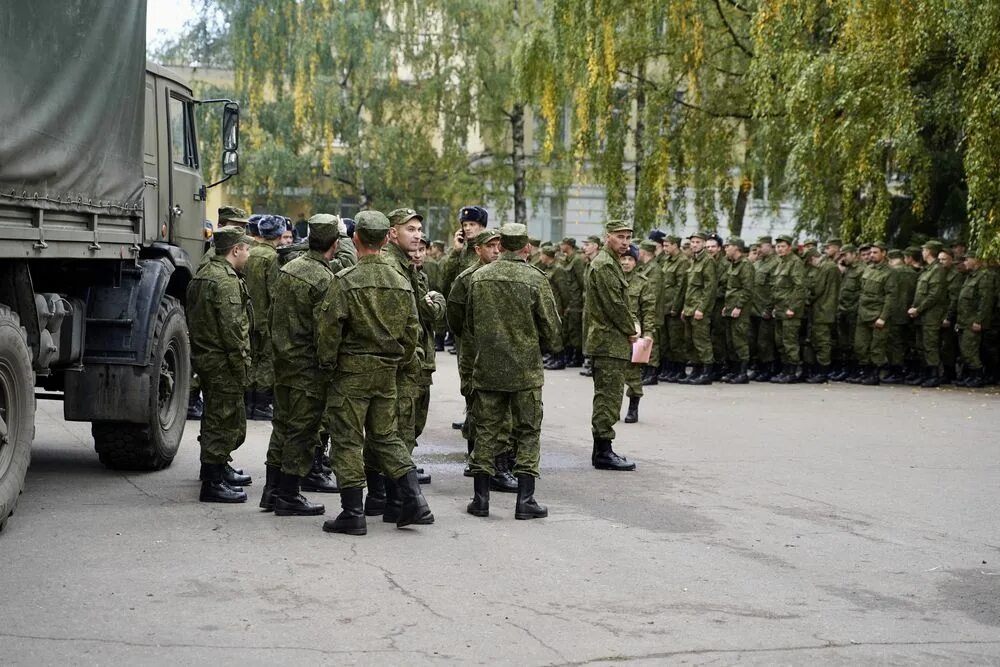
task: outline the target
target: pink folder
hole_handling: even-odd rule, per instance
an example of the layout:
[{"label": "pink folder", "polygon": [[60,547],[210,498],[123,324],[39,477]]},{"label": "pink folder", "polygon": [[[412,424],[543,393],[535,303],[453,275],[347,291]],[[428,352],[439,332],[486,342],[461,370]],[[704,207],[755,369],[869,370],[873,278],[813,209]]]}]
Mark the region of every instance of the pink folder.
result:
[{"label": "pink folder", "polygon": [[652,347],[652,340],[647,338],[638,338],[632,345],[632,363],[641,364],[647,364],[650,359]]}]

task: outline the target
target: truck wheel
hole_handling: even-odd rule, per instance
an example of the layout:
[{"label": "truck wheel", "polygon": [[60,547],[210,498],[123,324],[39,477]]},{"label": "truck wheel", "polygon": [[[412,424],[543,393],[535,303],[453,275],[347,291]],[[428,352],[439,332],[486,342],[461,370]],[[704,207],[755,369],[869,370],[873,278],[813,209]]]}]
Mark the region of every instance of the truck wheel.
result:
[{"label": "truck wheel", "polygon": [[33,386],[34,382],[30,350],[26,341],[26,334],[20,325],[18,316],[6,306],[0,305],[0,531],[5,525],[7,520],[14,510],[23,486],[30,459],[30,449],[34,434],[34,422],[35,402]]},{"label": "truck wheel", "polygon": [[188,396],[191,377],[190,348],[183,308],[177,299],[168,296],[163,299],[158,312],[153,341],[153,355],[148,371],[151,384],[148,424],[139,424],[116,422],[93,422],[92,429],[96,450],[102,463],[112,469],[137,470],[160,470],[170,465],[179,447],[185,426]]}]

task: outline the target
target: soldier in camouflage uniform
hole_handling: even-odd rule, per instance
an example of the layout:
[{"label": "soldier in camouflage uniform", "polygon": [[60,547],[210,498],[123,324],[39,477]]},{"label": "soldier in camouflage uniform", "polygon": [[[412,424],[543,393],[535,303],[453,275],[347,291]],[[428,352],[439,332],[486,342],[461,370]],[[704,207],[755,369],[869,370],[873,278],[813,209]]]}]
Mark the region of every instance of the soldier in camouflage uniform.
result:
[{"label": "soldier in camouflage uniform", "polygon": [[273,397],[274,371],[269,318],[272,302],[271,293],[276,281],[279,268],[277,250],[286,227],[284,217],[264,214],[257,219],[257,225],[259,240],[252,246],[244,273],[247,287],[254,309],[253,336],[251,346],[254,362],[251,372],[251,385],[246,397],[247,418],[255,420],[270,420],[273,416]]},{"label": "soldier in camouflage uniform", "polygon": [[726,323],[721,314],[721,309],[725,298],[727,275],[729,264],[723,251],[723,241],[717,233],[712,232],[706,240],[706,252],[715,261],[717,278],[716,289],[716,296],[712,309],[711,336],[714,362],[711,367],[710,380],[715,381],[720,380],[725,373],[725,368],[729,359],[729,352],[727,348],[726,329]]},{"label": "soldier in camouflage uniform", "polygon": [[947,305],[941,328],[941,357],[943,368],[943,373],[941,380],[943,384],[950,384],[956,382],[959,357],[959,341],[956,329],[958,301],[961,290],[967,275],[964,257],[957,261],[951,248],[943,248],[938,258],[947,275],[946,283]]},{"label": "soldier in camouflage uniform", "polygon": [[758,258],[754,266],[753,308],[751,322],[751,336],[754,346],[753,352],[757,362],[752,375],[753,381],[768,382],[777,372],[776,365],[776,353],[775,328],[773,314],[773,275],[778,263],[778,259],[773,250],[773,240],[771,236],[760,236],[758,240]]},{"label": "soldier in camouflage uniform", "polygon": [[303,478],[319,475],[312,485],[318,491],[337,492],[336,485],[322,478],[322,470],[318,469],[317,455],[327,396],[325,376],[317,366],[316,329],[319,306],[335,276],[329,264],[335,253],[340,232],[338,219],[332,215],[318,214],[308,220],[308,249],[305,254],[289,262],[279,270],[274,293],[282,295],[272,303],[270,323],[273,340],[275,383],[275,409],[266,461],[267,477],[260,504],[264,510],[274,509],[278,516],[323,515],[325,507],[309,502],[299,493]]},{"label": "soldier in camouflage uniform", "polygon": [[[638,253],[639,258],[637,271],[646,278],[650,286],[649,289],[654,298],[656,311],[654,315],[658,321],[662,318],[660,288],[663,265],[658,260],[658,254],[663,246],[650,239],[640,241]],[[643,385],[650,386],[658,384],[658,377],[660,360],[659,345],[659,331],[655,325],[648,330],[653,335],[654,340],[649,363],[641,369],[641,381]]]},{"label": "soldier in camouflage uniform", "polygon": [[444,261],[442,272],[442,292],[447,299],[453,282],[459,274],[478,262],[478,257],[472,244],[472,240],[488,226],[488,212],[480,206],[466,206],[461,209],[459,215],[459,223],[460,227],[455,234],[452,247]]},{"label": "soldier in camouflage uniform", "polygon": [[[428,415],[430,398],[430,388],[433,383],[433,374],[436,370],[434,332],[445,320],[442,308],[442,315],[432,322],[429,318],[421,318],[421,326],[423,330],[423,340],[425,345],[421,376],[419,383],[420,393],[415,403],[414,424],[414,431],[415,439],[419,439],[426,425]],[[424,269],[428,260],[427,253],[429,242],[422,235],[418,249],[410,254],[414,271],[415,281],[418,286],[417,292],[427,294],[434,291],[430,286],[430,279]],[[418,475],[422,471],[418,467]],[[429,474],[427,478],[429,483]]]},{"label": "soldier in camouflage uniform", "polygon": [[614,425],[619,419],[626,374],[631,364],[632,344],[640,336],[640,327],[629,306],[628,285],[619,259],[627,249],[632,239],[632,224],[627,221],[610,221],[605,225],[606,237],[604,247],[591,262],[587,278],[585,310],[585,353],[592,361],[594,392],[592,415],[592,430],[594,441],[591,464],[598,469],[626,471],[635,470],[635,464],[614,452],[611,445],[615,437]]},{"label": "soldier in camouflage uniform", "polygon": [[942,322],[946,319],[949,304],[947,271],[937,259],[944,246],[939,241],[928,241],[921,247],[925,266],[918,278],[913,302],[907,312],[908,316],[915,321],[918,328],[917,334],[925,368],[919,384],[925,387],[936,387],[941,385],[940,363]]},{"label": "soldier in camouflage uniform", "polygon": [[778,261],[772,273],[772,295],[774,303],[772,314],[775,330],[776,342],[780,352],[783,368],[779,374],[771,378],[771,382],[782,384],[799,382],[803,377],[801,363],[799,336],[807,296],[803,263],[793,252],[793,239],[785,235],[776,237],[776,246]]},{"label": "soldier in camouflage uniform", "polygon": [[[628,285],[629,306],[638,321],[643,334],[653,335],[654,340],[657,323],[657,301],[652,282],[647,274],[637,269],[639,251],[633,243],[620,260]],[[638,409],[641,398],[644,394],[643,389],[644,381],[642,377],[643,366],[633,363],[625,374],[626,395],[629,401],[624,423],[634,423],[638,422]]]},{"label": "soldier in camouflage uniform", "polygon": [[856,367],[853,351],[854,332],[856,327],[857,310],[860,293],[861,277],[865,268],[859,260],[857,248],[853,245],[844,245],[841,249],[839,263],[841,271],[841,280],[837,306],[837,335],[836,333],[838,366],[828,377],[833,381],[843,381],[854,374]]},{"label": "soldier in camouflage uniform", "polygon": [[824,246],[825,257],[812,259],[815,271],[810,287],[810,335],[816,366],[814,372],[807,380],[810,384],[828,383],[831,370],[838,308],[841,274],[837,259],[841,246],[840,239],[829,239]]},{"label": "soldier in camouflage uniform", "polygon": [[901,384],[907,379],[906,365],[912,344],[912,328],[910,319],[907,315],[907,309],[914,297],[918,276],[916,270],[904,262],[904,253],[897,249],[890,249],[886,254],[890,270],[895,274],[895,292],[892,299],[893,305],[888,322],[887,352],[888,370],[881,382],[887,384]]},{"label": "soldier in camouflage uniform", "polygon": [[685,334],[688,348],[693,356],[693,365],[692,374],[678,381],[682,384],[707,385],[712,383],[712,366],[714,362],[714,352],[711,337],[711,322],[717,295],[718,275],[718,265],[705,248],[705,242],[709,235],[704,232],[697,232],[689,237],[692,251],[691,264],[687,274],[682,314],[685,324]]},{"label": "soldier in camouflage uniform", "polygon": [[880,384],[880,371],[887,363],[888,324],[893,310],[897,276],[891,270],[885,261],[886,247],[884,243],[879,242],[871,245],[869,253],[869,264],[862,277],[855,336],[855,355],[859,363],[860,373],[847,381],[855,384],[876,385]]},{"label": "soldier in camouflage uniform", "polygon": [[746,248],[744,241],[738,237],[731,237],[726,241],[725,250],[728,263],[725,295],[721,307],[721,317],[726,330],[726,347],[731,355],[730,359],[733,363],[731,372],[721,378],[724,382],[732,384],[745,384],[749,382],[748,371],[750,356],[749,342],[750,328],[749,324],[754,284],[753,266],[744,255]]},{"label": "soldier in camouflage uniform", "polygon": [[562,267],[565,274],[565,291],[562,303],[563,309],[561,313],[564,355],[566,367],[579,367],[583,365],[583,355],[582,351],[584,294],[586,282],[586,263],[580,253],[576,252],[576,238],[566,237],[560,243],[560,249],[564,256]]},{"label": "soldier in camouflage uniform", "polygon": [[413,462],[397,430],[396,381],[399,367],[413,362],[419,340],[420,326],[412,286],[380,253],[389,232],[389,220],[379,211],[363,211],[357,215],[354,240],[359,258],[357,265],[338,272],[321,304],[317,324],[318,362],[330,375],[327,404],[332,445],[331,460],[341,491],[342,513],[322,525],[325,532],[366,534],[363,494],[366,478],[366,459],[392,481],[385,488],[398,495],[387,500],[382,518],[399,526],[433,523],[434,518],[421,492]]},{"label": "soldier in camouflage uniform", "polygon": [[250,239],[239,226],[218,230],[214,237],[214,254],[200,269],[187,287],[187,317],[190,335],[192,368],[200,377],[205,398],[204,411],[199,438],[201,446],[201,502],[245,503],[247,497],[241,486],[252,483],[250,477],[239,473],[229,465],[231,454],[245,441],[246,425],[243,396],[249,381],[251,362],[250,342],[252,314],[249,296],[239,272],[243,269],[249,256]]},{"label": "soldier in camouflage uniform", "polygon": [[968,252],[965,258],[967,274],[961,289],[958,300],[956,329],[960,337],[960,348],[964,371],[962,380],[957,383],[962,386],[976,388],[984,386],[984,368],[982,353],[984,333],[990,330],[993,325],[994,310],[997,297],[996,278],[974,252]]},{"label": "soldier in camouflage uniform", "polygon": [[467,511],[476,516],[489,516],[490,479],[495,473],[495,461],[512,440],[517,443],[514,470],[518,482],[515,519],[533,519],[547,516],[547,509],[534,500],[535,479],[539,476],[540,451],[539,438],[542,419],[543,349],[558,352],[561,344],[560,324],[553,296],[543,272],[525,263],[528,245],[527,228],[520,224],[507,224],[500,228],[500,242],[504,251],[498,260],[476,271],[469,282],[465,325],[476,341],[476,354],[473,364],[472,382],[476,397],[474,407],[477,426],[477,442],[472,454],[472,469],[474,476],[474,497]]},{"label": "soldier in camouflage uniform", "polygon": [[659,329],[660,335],[666,339],[667,363],[663,373],[659,376],[658,380],[675,383],[685,376],[685,367],[689,356],[685,332],[685,323],[681,316],[683,308],[687,276],[691,261],[680,249],[681,238],[672,235],[665,238],[663,254],[667,257],[662,272],[661,298],[664,316],[663,323]]}]

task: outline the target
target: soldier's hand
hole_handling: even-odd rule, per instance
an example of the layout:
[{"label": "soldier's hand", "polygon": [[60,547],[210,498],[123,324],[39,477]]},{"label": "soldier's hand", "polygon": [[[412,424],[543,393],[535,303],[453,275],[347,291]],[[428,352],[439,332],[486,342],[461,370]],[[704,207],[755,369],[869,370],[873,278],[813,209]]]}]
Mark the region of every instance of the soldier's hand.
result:
[{"label": "soldier's hand", "polygon": [[908,314],[910,318],[916,318],[918,315],[918,311],[916,308],[912,307],[908,309],[907,314]]},{"label": "soldier's hand", "polygon": [[464,244],[464,233],[461,228],[457,230],[453,238],[453,249],[459,250],[463,248]]},{"label": "soldier's hand", "polygon": [[441,296],[439,292],[432,290],[426,293],[424,298],[428,305],[433,305],[435,297]]},{"label": "soldier's hand", "polygon": [[949,320],[945,319],[942,323],[941,327],[946,329],[950,327],[951,326],[951,322]]},{"label": "soldier's hand", "polygon": [[702,320],[704,317],[704,313],[700,310],[695,310],[693,314],[693,318],[698,321]]},{"label": "soldier's hand", "polygon": [[874,325],[876,329],[881,329],[885,327],[885,321],[880,318],[875,321]]},{"label": "soldier's hand", "polygon": [[786,309],[785,314],[786,318],[792,318],[796,315],[794,311],[790,309]]},{"label": "soldier's hand", "polygon": [[740,307],[734,307],[731,311],[730,315],[733,319],[737,319],[739,318],[742,311]]},{"label": "soldier's hand", "polygon": [[971,326],[972,331],[977,333],[982,331],[982,325],[979,323],[973,323]]},{"label": "soldier's hand", "polygon": [[638,335],[633,335],[628,337],[628,339],[629,343],[633,343],[637,341],[639,337]]}]

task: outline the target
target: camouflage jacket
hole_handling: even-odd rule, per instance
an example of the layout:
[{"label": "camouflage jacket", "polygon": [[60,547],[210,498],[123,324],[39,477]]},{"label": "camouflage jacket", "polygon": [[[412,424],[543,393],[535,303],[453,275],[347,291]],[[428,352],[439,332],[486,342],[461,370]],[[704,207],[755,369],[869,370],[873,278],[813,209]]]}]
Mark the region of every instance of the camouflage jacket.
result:
[{"label": "camouflage jacket", "polygon": [[476,347],[476,341],[468,326],[467,307],[469,284],[474,273],[486,265],[478,261],[456,277],[448,296],[447,305],[447,319],[449,328],[455,337],[457,344],[459,373],[463,383],[471,376]]},{"label": "camouflage jacket", "polygon": [[320,313],[319,307],[334,278],[334,274],[322,253],[312,250],[288,263],[279,270],[274,293],[280,295],[272,305],[270,321],[274,356],[275,383],[320,395],[324,393],[326,379],[317,364],[316,323]]},{"label": "camouflage jacket", "polygon": [[721,311],[724,316],[731,316],[732,309],[737,308],[741,309],[740,317],[749,317],[752,306],[752,298],[754,283],[753,265],[744,256],[737,260],[728,262],[725,298],[723,298]]},{"label": "camouflage jacket", "polygon": [[944,320],[949,305],[948,286],[948,278],[945,268],[936,260],[923,270],[918,277],[912,307],[917,309],[918,315],[922,318],[926,315],[927,321],[937,324]]},{"label": "camouflage jacket", "polygon": [[440,278],[441,279],[442,292],[447,299],[453,283],[457,276],[479,261],[479,257],[473,248],[467,243],[459,250],[452,249],[444,259]]},{"label": "camouflage jacket", "polygon": [[[640,273],[637,268],[630,272],[625,274],[628,285],[629,304],[632,314],[639,323],[642,336],[654,335],[661,320],[657,319],[656,306],[656,300],[653,287],[653,283],[649,278],[648,274]],[[654,272],[658,267],[655,262],[650,262],[654,267]]]},{"label": "camouflage jacket", "polygon": [[952,266],[948,272],[947,280],[948,307],[944,319],[954,325],[957,321],[957,316],[959,297],[967,275],[966,273]]},{"label": "camouflage jacket", "polygon": [[702,250],[699,254],[694,255],[688,270],[683,310],[683,315],[687,317],[693,316],[696,310],[700,311],[707,317],[711,317],[716,297],[718,279],[717,272],[718,266],[715,260],[710,256],[706,250]]},{"label": "camouflage jacket", "polygon": [[356,265],[358,260],[356,249],[351,238],[342,237],[337,240],[337,248],[333,257],[330,261],[331,269],[335,275],[341,270]]},{"label": "camouflage jacket", "polygon": [[989,269],[981,268],[967,273],[958,298],[957,317],[957,323],[960,329],[970,328],[972,324],[979,323],[985,330],[991,327],[996,290],[995,277]]},{"label": "camouflage jacket", "polygon": [[251,248],[244,272],[246,286],[253,304],[254,318],[253,325],[256,333],[266,337],[269,331],[269,315],[271,307],[271,288],[275,285],[279,269],[277,249],[268,244],[260,243]]},{"label": "camouflage jacket", "polygon": [[912,302],[915,292],[919,273],[904,264],[889,268],[896,274],[895,291],[893,298],[893,304],[890,315],[890,323],[896,325],[904,325],[909,323],[910,319],[907,314],[907,310]]},{"label": "camouflage jacket", "polygon": [[475,389],[493,391],[519,391],[541,387],[544,381],[541,351],[561,352],[561,324],[548,280],[540,270],[529,265],[516,253],[504,252],[499,259],[472,274],[467,303],[467,326],[476,339],[476,354],[473,364],[472,382]]},{"label": "camouflage jacket", "polygon": [[575,252],[564,260],[562,267],[565,275],[563,301],[564,313],[581,312],[584,306],[584,293],[586,286],[586,273],[587,265],[579,253]]},{"label": "camouflage jacket", "polygon": [[223,256],[213,255],[199,270],[188,286],[186,312],[191,345],[191,360],[193,369],[205,383],[228,386],[241,392],[248,385],[251,362],[250,337],[252,329],[253,311],[248,292],[242,278]]},{"label": "camouflage jacket", "polygon": [[687,272],[690,267],[690,261],[683,253],[679,253],[675,256],[668,258],[663,268],[661,289],[664,313],[666,317],[675,317],[679,315],[683,308],[684,295],[686,288]]},{"label": "camouflage jacket", "polygon": [[860,297],[861,285],[861,279],[864,272],[864,267],[857,262],[846,269],[842,276],[838,301],[838,316],[856,316]]},{"label": "camouflage jacket", "polygon": [[778,319],[787,319],[786,311],[790,310],[794,313],[793,318],[801,318],[804,314],[807,296],[804,267],[802,260],[790,253],[783,258],[779,257],[772,275],[772,290],[774,317]]},{"label": "camouflage jacket", "polygon": [[387,243],[382,250],[382,255],[386,260],[402,277],[408,281],[413,291],[415,305],[420,323],[420,335],[415,358],[412,362],[401,367],[401,371],[412,379],[417,378],[423,370],[435,371],[434,330],[445,318],[445,297],[438,295],[429,305],[427,301],[428,287],[426,276],[416,271],[408,254],[393,243]]},{"label": "camouflage jacket", "polygon": [[810,288],[811,292],[810,297],[811,308],[810,313],[811,321],[820,324],[832,324],[836,322],[838,310],[839,290],[841,279],[841,274],[838,266],[834,260],[825,259],[816,268]]},{"label": "camouflage jacket", "polygon": [[862,276],[858,310],[858,321],[867,324],[880,319],[889,323],[894,304],[893,300],[896,290],[897,275],[892,271],[885,261],[875,264],[870,264],[865,270]]},{"label": "camouflage jacket", "polygon": [[584,317],[585,336],[584,341],[584,353],[591,357],[603,356],[626,360],[631,360],[632,348],[628,338],[637,334],[637,323],[629,306],[628,285],[618,257],[605,245],[590,264],[587,281]]},{"label": "camouflage jacket", "polygon": [[754,268],[753,315],[760,317],[771,318],[774,306],[773,288],[774,280],[773,275],[778,263],[778,256],[771,254],[756,261]]}]

